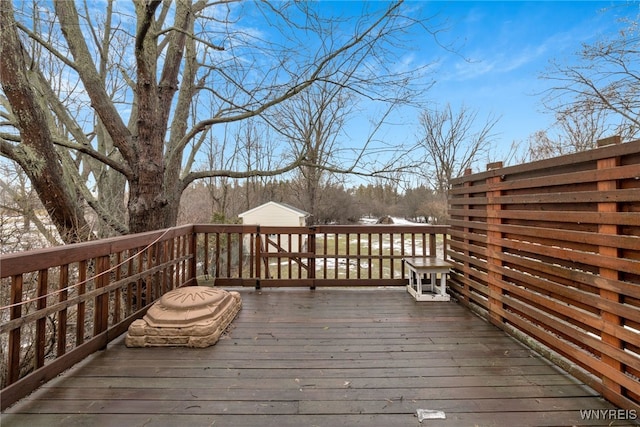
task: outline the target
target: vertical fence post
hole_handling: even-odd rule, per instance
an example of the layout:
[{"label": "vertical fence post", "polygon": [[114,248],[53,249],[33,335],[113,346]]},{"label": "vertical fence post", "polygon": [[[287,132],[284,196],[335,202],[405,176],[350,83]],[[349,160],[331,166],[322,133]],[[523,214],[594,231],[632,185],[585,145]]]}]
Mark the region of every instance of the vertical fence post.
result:
[{"label": "vertical fence post", "polygon": [[312,280],[311,291],[316,289],[315,283],[316,273],[316,229],[315,225],[308,228],[307,246],[307,250],[310,254],[310,257],[308,259],[308,278]]},{"label": "vertical fence post", "polygon": [[[93,335],[95,336],[107,330],[108,326],[108,314],[109,293],[100,294],[95,297],[94,314],[94,330]],[[108,285],[109,281],[109,276],[105,273],[109,270],[110,264],[110,259],[108,255],[96,258],[96,277],[94,281],[96,290],[101,289]],[[105,339],[105,347],[107,342]]]},{"label": "vertical fence post", "polygon": [[[468,188],[472,186],[470,176],[474,172],[469,168],[464,171],[464,176],[470,177],[463,183],[463,186],[466,190],[463,196],[465,203],[463,204],[464,216],[463,239],[463,253],[464,257],[463,268],[463,276],[469,278],[471,266],[469,261],[471,252],[469,246],[471,242],[469,238],[471,230],[469,226],[471,219],[470,212],[471,208],[470,201],[471,199]],[[469,305],[471,301],[470,287],[466,280],[458,281],[462,287],[461,291],[466,304]]]},{"label": "vertical fence post", "polygon": [[[47,345],[46,322],[46,317],[37,319],[36,324],[36,342],[35,367],[36,369],[44,366],[45,360],[45,349]],[[38,311],[44,310],[47,306],[48,278],[48,269],[43,269],[38,272],[37,299],[36,307]]]},{"label": "vertical fence post", "polygon": [[[175,288],[175,272],[176,268],[173,263],[169,266],[168,275],[168,287],[167,292]],[[176,257],[176,250],[175,245],[176,237],[169,240],[168,249],[168,260],[175,261]]]},{"label": "vertical fence post", "polygon": [[[78,346],[84,342],[85,325],[86,307],[86,301],[82,301],[77,304],[76,313],[76,346]],[[82,296],[86,291],[87,269],[88,262],[85,260],[81,260],[78,264],[78,273],[77,294],[78,296]],[[138,289],[140,289],[140,285],[138,283]]]},{"label": "vertical fence post", "polygon": [[[622,344],[621,340],[605,332],[607,330],[614,330],[616,326],[621,325],[621,320],[619,316],[601,309],[601,317],[604,324],[609,324],[615,326],[611,328],[603,327],[601,334],[602,341],[616,348],[622,348]],[[603,394],[606,399],[609,393],[618,394],[622,394],[622,387],[614,380],[603,376],[602,380],[604,388]],[[619,157],[609,158],[597,160],[597,169],[600,170],[612,168],[619,166]],[[617,235],[619,231],[617,224],[605,224],[598,224],[598,233],[601,235]],[[618,189],[618,184],[616,180],[598,180],[597,185],[598,191],[612,191]],[[619,251],[615,244],[610,246],[599,246],[599,254],[606,257],[619,258]],[[613,213],[618,212],[618,204],[615,202],[599,202],[597,208],[599,213]],[[618,280],[619,276],[618,270],[614,269],[599,267],[599,276],[607,279]],[[602,354],[602,361],[613,368],[617,371],[623,371],[623,366],[619,361],[605,354]],[[604,289],[600,289],[600,296],[604,299],[617,302],[620,302],[620,295],[615,291]],[[598,140],[598,146],[602,146],[620,143],[620,136]]]},{"label": "vertical fence post", "polygon": [[[190,234],[190,252],[191,258],[189,264],[189,269],[187,281],[187,286],[197,285],[197,265],[198,235],[193,228]],[[206,260],[203,261],[206,263]]]},{"label": "vertical fence post", "polygon": [[203,242],[204,248],[204,253],[203,257],[204,261],[203,268],[203,275],[204,275],[206,279],[208,279],[209,273],[209,258],[210,260],[209,253],[209,233],[205,232],[204,235],[204,244]]},{"label": "vertical fence post", "polygon": [[[503,278],[499,270],[502,266],[502,262],[499,255],[502,251],[502,235],[500,225],[502,221],[499,215],[501,208],[501,204],[494,199],[501,197],[501,190],[499,185],[502,180],[501,176],[498,175],[487,178],[488,189],[486,193],[487,197],[487,255],[488,277],[488,302],[489,318],[492,323],[499,325],[503,323],[502,310],[502,289],[498,283]],[[502,162],[497,162],[486,165],[488,170],[497,169],[502,168]]]},{"label": "vertical fence post", "polygon": [[[57,342],[56,355],[59,357],[66,353],[67,320],[68,316],[67,308],[63,308],[58,312],[57,319],[58,328],[57,329]],[[65,264],[60,267],[59,284],[59,302],[63,302],[67,300],[68,295],[68,291],[67,289],[69,281],[69,265]]]},{"label": "vertical fence post", "polygon": [[244,230],[243,232],[237,233],[236,236],[238,251],[238,261],[237,265],[238,271],[238,278],[243,278],[244,276],[243,271],[244,249]]},{"label": "vertical fence post", "polygon": [[[436,258],[437,256],[436,248],[437,244],[437,235],[435,232],[431,232],[430,231],[428,241],[429,239],[429,257],[432,258]],[[446,255],[445,253],[445,258],[443,259],[446,259]]]},{"label": "vertical fence post", "polygon": [[262,256],[262,245],[261,238],[260,225],[256,226],[255,251],[255,289],[260,289],[261,268]]},{"label": "vertical fence post", "polygon": [[[152,275],[148,276],[143,280],[146,284],[146,293],[147,303],[153,302],[156,296],[155,293],[156,274]],[[146,251],[147,253],[146,264],[142,267],[146,271],[151,270],[154,266],[154,262],[156,250],[156,244],[149,246]]]},{"label": "vertical fence post", "polygon": [[[18,326],[10,330],[9,334],[8,349],[7,383],[12,384],[20,378],[21,327]],[[23,277],[21,273],[12,277],[10,318],[12,320],[21,318],[22,314],[23,282]]]},{"label": "vertical fence post", "polygon": [[247,231],[245,227],[244,232],[247,236],[242,238],[244,243],[244,239],[247,239],[247,248],[249,252],[247,262],[249,270],[249,278],[255,278],[255,270],[254,272],[255,264],[255,235],[253,231]]}]

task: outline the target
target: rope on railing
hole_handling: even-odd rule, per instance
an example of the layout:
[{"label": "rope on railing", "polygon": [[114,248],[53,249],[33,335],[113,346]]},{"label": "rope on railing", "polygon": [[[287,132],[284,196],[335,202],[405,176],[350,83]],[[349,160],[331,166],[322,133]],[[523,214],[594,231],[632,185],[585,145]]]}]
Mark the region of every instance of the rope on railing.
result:
[{"label": "rope on railing", "polygon": [[60,293],[70,290],[87,283],[115,270],[116,269],[141,255],[151,247],[157,243],[169,232],[176,227],[172,227],[167,229],[158,237],[137,253],[127,258],[121,262],[113,266],[106,270],[79,282],[61,289],[56,290],[44,295],[22,301],[21,302],[0,307],[0,311],[11,309],[11,308],[36,302],[42,299],[58,295]]}]

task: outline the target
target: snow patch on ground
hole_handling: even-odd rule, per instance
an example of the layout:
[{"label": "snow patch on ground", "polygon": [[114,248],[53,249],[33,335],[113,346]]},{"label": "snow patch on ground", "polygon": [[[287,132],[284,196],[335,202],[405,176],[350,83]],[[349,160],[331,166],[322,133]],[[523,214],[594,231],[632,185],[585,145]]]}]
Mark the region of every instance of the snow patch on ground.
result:
[{"label": "snow patch on ground", "polygon": [[[426,225],[423,223],[419,223],[403,218],[395,217],[391,217],[393,224],[398,225]],[[377,224],[377,223],[380,218],[372,217],[364,217],[359,220],[360,224],[365,225],[373,225]]]}]

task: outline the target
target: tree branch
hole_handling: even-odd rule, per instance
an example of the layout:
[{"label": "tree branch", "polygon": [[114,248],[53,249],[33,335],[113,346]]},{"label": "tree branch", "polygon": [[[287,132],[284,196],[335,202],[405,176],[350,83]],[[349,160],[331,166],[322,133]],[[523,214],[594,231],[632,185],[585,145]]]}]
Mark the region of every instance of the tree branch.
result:
[{"label": "tree branch", "polygon": [[284,93],[264,102],[256,108],[245,108],[244,112],[238,113],[232,116],[218,116],[203,120],[197,123],[184,137],[180,143],[183,148],[196,135],[212,125],[223,123],[230,123],[235,122],[259,115],[276,105],[296,95],[307,88],[312,85],[321,78],[321,73],[328,68],[331,63],[337,58],[362,43],[365,38],[373,33],[375,29],[396,12],[403,2],[400,1],[393,4],[387,9],[383,15],[358,34],[354,35],[349,41],[313,63],[307,78],[300,82],[292,85]]},{"label": "tree branch", "polygon": [[63,34],[75,59],[75,69],[83,83],[95,111],[108,131],[114,143],[122,155],[124,160],[130,165],[134,164],[138,159],[132,141],[132,136],[107,93],[100,77],[95,67],[90,53],[87,46],[79,24],[77,11],[72,1],[58,1],[53,3],[58,16]]}]

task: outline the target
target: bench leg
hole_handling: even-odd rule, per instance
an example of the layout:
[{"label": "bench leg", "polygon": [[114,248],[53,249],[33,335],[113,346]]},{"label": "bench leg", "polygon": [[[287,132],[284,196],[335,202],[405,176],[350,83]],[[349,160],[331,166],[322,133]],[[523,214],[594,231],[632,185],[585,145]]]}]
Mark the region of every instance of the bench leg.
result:
[{"label": "bench leg", "polygon": [[415,271],[411,269],[409,271],[409,286],[412,290],[418,294],[421,294],[421,287],[422,285],[420,275]]},{"label": "bench leg", "polygon": [[[414,268],[409,268],[409,283],[407,287],[409,292],[413,295],[416,300],[421,301],[449,301],[449,296],[446,292],[446,284],[448,272],[443,272],[442,271],[439,284],[438,281],[437,273],[428,268],[426,272],[420,272]],[[427,286],[427,281],[430,289],[430,294],[423,294],[423,286]]]},{"label": "bench leg", "polygon": [[446,295],[446,285],[447,273],[442,272],[441,275],[440,285],[439,294],[443,296]]}]

